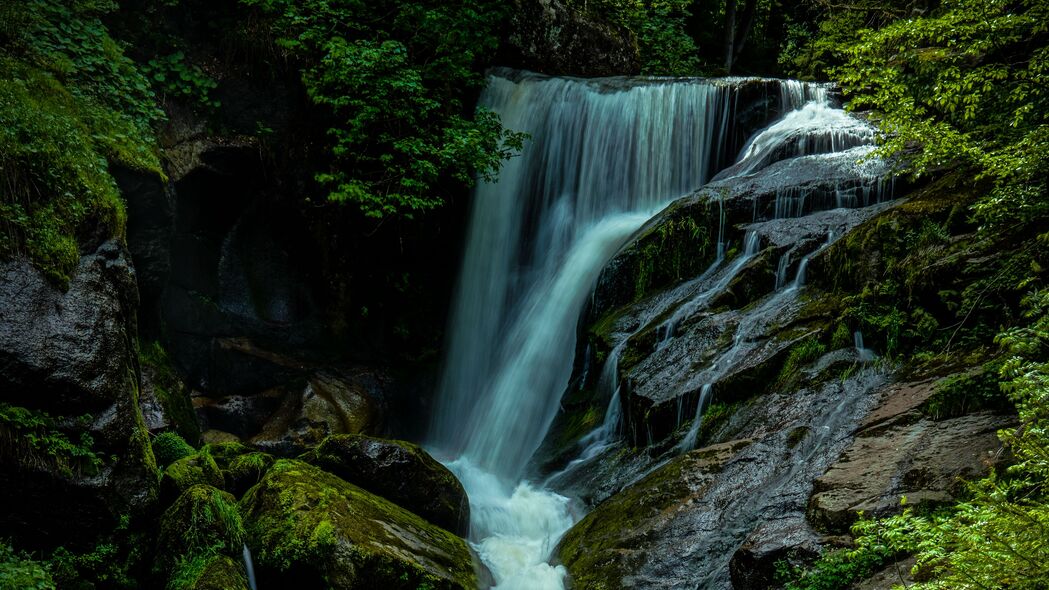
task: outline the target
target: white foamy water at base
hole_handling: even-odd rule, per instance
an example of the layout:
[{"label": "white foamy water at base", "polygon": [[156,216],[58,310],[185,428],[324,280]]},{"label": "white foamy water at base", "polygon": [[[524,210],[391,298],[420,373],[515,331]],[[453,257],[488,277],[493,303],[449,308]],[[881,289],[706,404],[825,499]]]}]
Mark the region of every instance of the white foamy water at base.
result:
[{"label": "white foamy water at base", "polygon": [[509,485],[496,476],[483,470],[464,457],[447,464],[464,485],[471,501],[471,538],[478,540],[470,543],[492,573],[498,590],[563,590],[567,571],[563,566],[552,566],[547,562],[558,540],[575,523],[569,509],[570,499],[525,481]]}]

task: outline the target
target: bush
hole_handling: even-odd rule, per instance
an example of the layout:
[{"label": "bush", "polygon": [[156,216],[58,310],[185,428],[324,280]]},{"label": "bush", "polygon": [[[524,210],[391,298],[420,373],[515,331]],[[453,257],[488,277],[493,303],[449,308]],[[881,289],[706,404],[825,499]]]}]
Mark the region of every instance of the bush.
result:
[{"label": "bush", "polygon": [[32,560],[26,555],[15,551],[11,546],[4,542],[0,542],[0,588],[6,589],[33,590],[55,590],[56,586],[50,575],[41,564]]}]

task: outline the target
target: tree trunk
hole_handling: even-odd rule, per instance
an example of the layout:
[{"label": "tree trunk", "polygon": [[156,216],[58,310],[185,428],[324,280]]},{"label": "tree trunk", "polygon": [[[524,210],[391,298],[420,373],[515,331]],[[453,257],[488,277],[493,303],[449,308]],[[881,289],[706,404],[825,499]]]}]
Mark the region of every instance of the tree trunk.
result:
[{"label": "tree trunk", "polygon": [[725,68],[726,74],[731,74],[733,64],[735,56],[735,48],[736,42],[735,38],[736,16],[736,0],[726,0],[725,11],[725,40],[724,44],[725,56]]},{"label": "tree trunk", "polygon": [[733,63],[737,60],[742,51],[756,16],[757,0],[746,0],[741,19],[741,22],[734,33],[733,55],[732,59]]}]

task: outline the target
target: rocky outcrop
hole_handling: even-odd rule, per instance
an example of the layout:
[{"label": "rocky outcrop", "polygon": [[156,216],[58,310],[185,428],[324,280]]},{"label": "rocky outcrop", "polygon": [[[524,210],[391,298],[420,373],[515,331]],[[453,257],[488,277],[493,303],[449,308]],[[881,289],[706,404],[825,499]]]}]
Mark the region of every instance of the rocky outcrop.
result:
[{"label": "rocky outcrop", "polygon": [[479,586],[474,557],[464,540],[424,520],[415,514],[307,463],[283,459],[273,466],[258,485],[251,489],[241,501],[249,545],[252,549],[260,577],[274,587],[321,588],[388,588],[392,590],[414,590],[422,586],[440,590],[473,590]]},{"label": "rocky outcrop", "polygon": [[267,420],[260,430],[249,439],[251,443],[262,450],[284,456],[300,454],[332,434],[351,434],[374,433],[381,431],[383,412],[379,382],[372,372],[359,372],[350,376],[331,373],[316,373],[309,378],[304,387],[287,389],[280,406]]},{"label": "rocky outcrop", "polygon": [[936,390],[936,381],[901,384],[887,390],[880,405],[861,425],[852,444],[835,464],[814,483],[814,492],[809,502],[808,517],[813,524],[829,532],[846,532],[860,512],[872,516],[882,516],[901,511],[904,505],[940,504],[950,502],[964,487],[964,481],[980,478],[999,458],[1002,448],[996,432],[1014,423],[1015,418],[984,412],[938,421],[924,417],[919,408]]},{"label": "rocky outcrop", "polygon": [[632,32],[604,21],[594,14],[584,12],[562,0],[515,0],[508,42],[503,49],[502,64],[552,75],[569,75],[589,77],[638,74],[641,67],[636,38]]},{"label": "rocky outcrop", "polygon": [[439,526],[462,536],[469,534],[469,501],[463,486],[449,470],[435,460],[421,448],[411,443],[354,435],[339,435],[329,437],[320,445],[300,458],[372,493],[383,497]]},{"label": "rocky outcrop", "polygon": [[[0,263],[0,403],[33,411],[33,418],[0,422],[0,480],[0,503],[17,508],[0,515],[0,535],[16,535],[32,546],[74,545],[114,525],[121,514],[142,514],[155,503],[157,491],[156,468],[137,401],[138,379],[136,341],[136,312],[138,301],[134,272],[126,251],[117,242],[105,242],[94,252],[83,256],[66,292],[59,291],[23,258]],[[35,446],[32,440],[67,440],[80,450],[61,445]],[[32,429],[34,438],[29,440],[25,429]]]}]

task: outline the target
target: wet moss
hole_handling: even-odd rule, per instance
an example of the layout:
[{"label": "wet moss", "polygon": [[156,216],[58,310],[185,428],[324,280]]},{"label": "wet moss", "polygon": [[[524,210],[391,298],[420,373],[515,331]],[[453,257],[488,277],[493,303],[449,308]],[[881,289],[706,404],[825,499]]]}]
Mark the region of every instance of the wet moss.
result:
[{"label": "wet moss", "polygon": [[239,555],[245,537],[243,525],[234,496],[212,486],[200,484],[189,487],[166,511],[161,518],[156,552],[155,571],[161,573],[173,572],[199,557],[208,558],[219,554]]},{"label": "wet moss", "polygon": [[166,352],[159,342],[154,342],[139,347],[139,359],[142,370],[148,373],[154,392],[175,432],[192,445],[199,444],[201,433],[188,389],[178,375]]},{"label": "wet moss", "polygon": [[166,590],[248,590],[248,586],[242,566],[236,560],[224,555],[213,555],[208,557],[198,556],[180,561],[166,585]]},{"label": "wet moss", "polygon": [[169,503],[194,485],[204,484],[219,488],[223,487],[224,481],[222,474],[207,448],[193,455],[177,460],[165,469],[161,478],[161,500]]},{"label": "wet moss", "polygon": [[434,589],[474,589],[478,584],[470,551],[462,539],[385,500],[316,467],[300,461],[280,460],[273,465],[260,482],[245,495],[240,504],[246,520],[249,543],[255,550],[257,564],[280,575],[290,572],[324,579],[328,587],[388,588],[392,590],[415,590],[426,585]]}]

